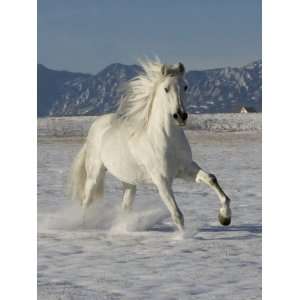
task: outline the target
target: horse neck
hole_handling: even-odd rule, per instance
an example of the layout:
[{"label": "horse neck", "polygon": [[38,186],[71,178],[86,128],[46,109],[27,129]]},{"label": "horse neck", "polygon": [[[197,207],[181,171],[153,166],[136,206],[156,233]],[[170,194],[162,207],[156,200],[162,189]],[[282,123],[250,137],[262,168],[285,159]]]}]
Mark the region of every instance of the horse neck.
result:
[{"label": "horse neck", "polygon": [[174,137],[178,131],[182,130],[182,129],[175,125],[173,120],[170,114],[166,113],[161,105],[159,107],[159,103],[161,103],[166,99],[154,99],[152,108],[149,120],[147,131],[148,133],[154,140],[161,139],[161,138],[166,140],[174,138]]}]

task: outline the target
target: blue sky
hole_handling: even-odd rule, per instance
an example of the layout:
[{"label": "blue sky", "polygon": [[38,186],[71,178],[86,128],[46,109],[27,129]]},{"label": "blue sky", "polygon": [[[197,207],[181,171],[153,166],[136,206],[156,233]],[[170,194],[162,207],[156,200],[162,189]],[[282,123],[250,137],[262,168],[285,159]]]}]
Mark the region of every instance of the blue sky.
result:
[{"label": "blue sky", "polygon": [[61,69],[91,73],[96,73],[109,64],[117,62],[128,64],[136,63],[137,59],[141,57],[158,55],[163,62],[172,63],[182,61],[188,69],[198,70],[226,66],[240,66],[257,59],[261,57],[261,0],[148,0],[38,0],[38,62],[55,69]]}]

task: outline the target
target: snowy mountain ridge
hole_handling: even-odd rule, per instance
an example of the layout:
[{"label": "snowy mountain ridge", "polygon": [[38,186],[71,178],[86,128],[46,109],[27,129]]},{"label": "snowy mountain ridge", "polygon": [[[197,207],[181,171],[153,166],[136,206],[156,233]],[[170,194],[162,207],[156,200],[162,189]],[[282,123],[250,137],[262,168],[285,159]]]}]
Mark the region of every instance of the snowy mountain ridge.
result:
[{"label": "snowy mountain ridge", "polygon": [[[124,83],[138,74],[141,69],[138,65],[127,65],[116,63],[108,66],[95,75],[62,71],[51,70],[40,64],[38,66],[38,116],[59,116],[96,115],[109,112],[114,111],[121,96],[122,92],[121,88]],[[229,67],[198,71],[188,71],[185,76],[189,86],[187,93],[186,109],[191,113],[222,113],[237,112],[241,106],[249,106],[260,112],[262,99],[261,92],[261,86],[262,62],[259,60],[248,64],[239,68],[233,68]]]}]

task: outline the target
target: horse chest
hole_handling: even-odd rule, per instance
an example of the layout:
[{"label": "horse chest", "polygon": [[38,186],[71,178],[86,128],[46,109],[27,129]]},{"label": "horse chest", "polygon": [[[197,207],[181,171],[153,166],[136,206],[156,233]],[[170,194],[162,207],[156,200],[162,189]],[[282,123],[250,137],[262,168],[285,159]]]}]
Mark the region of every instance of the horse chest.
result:
[{"label": "horse chest", "polygon": [[182,129],[179,130],[174,132],[172,136],[169,138],[168,145],[169,150],[172,154],[172,158],[176,160],[179,163],[183,163],[187,160],[191,160],[192,159],[192,155],[190,146],[186,137]]},{"label": "horse chest", "polygon": [[149,147],[151,150],[149,154],[149,160],[147,164],[153,171],[161,174],[170,178],[174,177],[188,165],[192,159],[191,149],[187,140],[183,132],[179,132],[179,134],[175,135],[161,137],[157,136],[157,139],[153,140],[153,143],[149,143]]},{"label": "horse chest", "polygon": [[166,155],[166,162],[168,166],[168,168],[172,174],[173,175],[175,175],[186,166],[186,165],[192,158],[189,147],[186,147],[186,144],[181,144],[175,143],[169,145]]}]

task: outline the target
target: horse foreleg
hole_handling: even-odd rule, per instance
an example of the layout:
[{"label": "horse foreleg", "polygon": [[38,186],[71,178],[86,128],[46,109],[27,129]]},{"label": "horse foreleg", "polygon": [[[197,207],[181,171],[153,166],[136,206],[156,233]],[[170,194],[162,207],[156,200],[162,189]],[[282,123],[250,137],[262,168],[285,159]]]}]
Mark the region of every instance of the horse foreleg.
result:
[{"label": "horse foreleg", "polygon": [[154,179],[153,181],[154,183],[158,189],[161,198],[170,212],[172,219],[175,224],[180,231],[183,231],[184,227],[184,217],[177,204],[174,197],[170,182],[163,178],[159,177],[159,179]]},{"label": "horse foreleg", "polygon": [[193,162],[183,173],[181,177],[188,180],[191,179],[196,182],[198,183],[203,182],[205,183],[215,191],[220,201],[219,218],[220,223],[225,226],[230,224],[231,222],[231,218],[230,199],[224,192],[220,186],[215,175],[207,173],[202,169],[199,167],[197,163]]},{"label": "horse foreleg", "polygon": [[131,184],[123,183],[124,192],[123,196],[122,207],[123,210],[128,212],[129,211],[132,209],[132,204],[134,200],[136,193],[136,186]]}]

